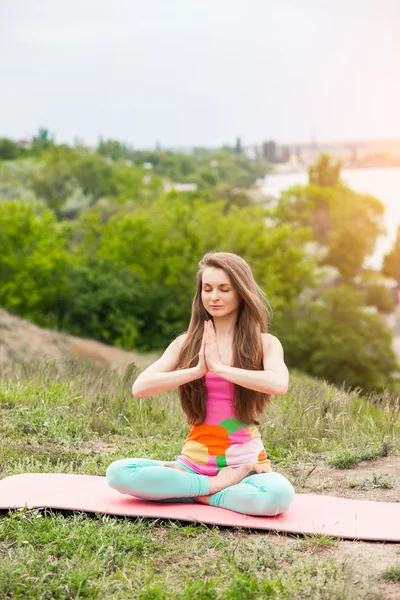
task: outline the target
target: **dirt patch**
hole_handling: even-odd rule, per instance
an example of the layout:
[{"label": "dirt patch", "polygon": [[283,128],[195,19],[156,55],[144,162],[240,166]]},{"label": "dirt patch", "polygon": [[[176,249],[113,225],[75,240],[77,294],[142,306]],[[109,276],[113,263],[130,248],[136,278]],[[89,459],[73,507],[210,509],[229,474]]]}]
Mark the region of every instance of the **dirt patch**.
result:
[{"label": "dirt patch", "polygon": [[[400,456],[391,456],[365,461],[349,469],[339,469],[322,464],[301,464],[287,468],[281,467],[274,468],[290,480],[298,493],[314,493],[340,497],[387,502],[400,502]],[[304,552],[304,556],[312,554],[318,562],[333,559],[348,563],[360,577],[360,581],[371,580],[371,590],[376,590],[384,600],[400,600],[400,583],[383,581],[380,576],[387,568],[400,565],[400,543],[392,542],[359,541],[345,540],[335,541],[331,544],[319,544],[311,539],[281,534],[276,536],[276,542],[279,547]]]},{"label": "dirt patch", "polygon": [[[85,454],[89,454],[93,453],[98,454],[109,454],[118,451],[118,446],[107,441],[98,439],[85,442],[81,442],[76,448],[80,452]],[[119,443],[121,440],[121,436],[119,436]]]},{"label": "dirt patch", "polygon": [[348,498],[392,502],[400,502],[400,456],[391,455],[387,457],[382,457],[369,461],[364,461],[349,469],[338,469],[325,464],[315,464],[311,463],[299,465],[285,469],[278,470],[288,477],[298,492],[305,493],[320,493]]},{"label": "dirt patch", "polygon": [[[360,582],[369,581],[371,590],[381,594],[382,600],[400,600],[400,583],[386,581],[380,577],[386,569],[400,564],[400,543],[342,540],[335,540],[327,544],[319,544],[317,539],[289,534],[270,532],[268,534],[276,547],[281,550],[285,550],[304,560],[308,558],[317,563],[321,563],[331,560],[348,565],[352,572],[357,574]],[[262,535],[264,534],[251,534],[251,536]]]},{"label": "dirt patch", "polygon": [[42,328],[16,316],[10,315],[7,311],[0,309],[0,367],[11,367],[17,364],[22,364],[39,358],[59,362],[66,358],[71,358],[85,357],[95,364],[105,368],[111,368],[123,372],[129,364],[135,363],[140,369],[144,369],[159,357],[160,353],[154,352],[146,354],[140,354],[134,351],[130,352],[92,340],[68,335],[58,331]]}]

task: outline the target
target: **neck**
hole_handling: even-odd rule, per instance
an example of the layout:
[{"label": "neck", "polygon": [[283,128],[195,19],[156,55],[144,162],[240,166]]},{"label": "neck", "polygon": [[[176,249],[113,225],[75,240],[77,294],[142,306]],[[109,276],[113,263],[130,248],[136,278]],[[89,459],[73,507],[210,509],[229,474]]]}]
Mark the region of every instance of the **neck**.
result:
[{"label": "neck", "polygon": [[216,337],[221,340],[224,339],[229,339],[233,340],[236,323],[237,317],[237,313],[224,317],[220,317],[214,318],[214,328],[216,333]]}]

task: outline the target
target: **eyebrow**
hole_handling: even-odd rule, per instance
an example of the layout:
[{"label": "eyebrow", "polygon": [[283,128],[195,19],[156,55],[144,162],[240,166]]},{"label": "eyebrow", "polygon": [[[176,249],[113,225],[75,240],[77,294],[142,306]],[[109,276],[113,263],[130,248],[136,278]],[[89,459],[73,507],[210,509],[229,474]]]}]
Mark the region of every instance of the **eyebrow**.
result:
[{"label": "eyebrow", "polygon": [[[229,283],[223,283],[219,285],[219,287],[228,286],[232,285]],[[212,284],[205,282],[203,282],[203,285],[207,285],[212,286]]]}]

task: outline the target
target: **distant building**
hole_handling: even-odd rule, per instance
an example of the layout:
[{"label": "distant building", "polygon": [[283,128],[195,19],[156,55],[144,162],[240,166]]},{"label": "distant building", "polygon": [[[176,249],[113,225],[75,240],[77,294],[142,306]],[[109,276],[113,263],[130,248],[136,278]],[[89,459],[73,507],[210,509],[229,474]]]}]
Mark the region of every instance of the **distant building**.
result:
[{"label": "distant building", "polygon": [[22,139],[16,141],[16,145],[23,148],[28,149],[30,149],[32,145],[32,143],[30,140]]},{"label": "distant building", "polygon": [[246,147],[243,152],[249,158],[253,160],[255,160],[257,157],[258,159],[258,154],[257,147],[255,146],[248,146],[250,147]]},{"label": "distant building", "polygon": [[271,140],[267,142],[264,142],[262,148],[262,152],[264,159],[271,163],[275,163],[278,162],[277,150],[277,146],[275,142],[276,141]]}]

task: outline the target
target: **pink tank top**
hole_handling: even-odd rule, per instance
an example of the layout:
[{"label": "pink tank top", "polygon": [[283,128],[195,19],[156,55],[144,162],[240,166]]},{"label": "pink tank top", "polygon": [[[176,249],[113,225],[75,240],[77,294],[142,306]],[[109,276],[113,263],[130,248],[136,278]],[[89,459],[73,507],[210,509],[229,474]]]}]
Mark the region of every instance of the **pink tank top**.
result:
[{"label": "pink tank top", "polygon": [[238,467],[246,461],[256,462],[272,470],[271,461],[267,458],[260,434],[256,426],[252,425],[246,425],[237,419],[234,409],[234,387],[233,383],[208,371],[205,375],[205,381],[207,390],[206,409],[206,416],[203,425],[190,425],[190,431],[185,441],[178,460],[191,468],[198,473],[209,476],[215,476],[221,468],[228,466]]}]

